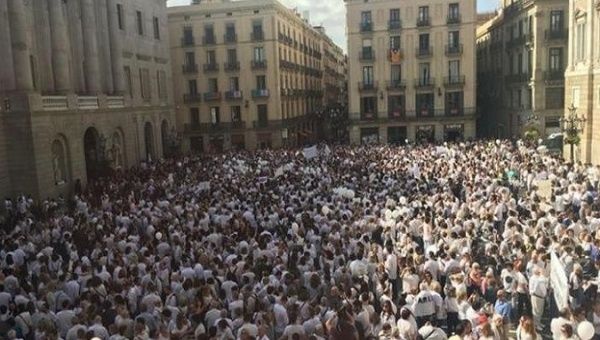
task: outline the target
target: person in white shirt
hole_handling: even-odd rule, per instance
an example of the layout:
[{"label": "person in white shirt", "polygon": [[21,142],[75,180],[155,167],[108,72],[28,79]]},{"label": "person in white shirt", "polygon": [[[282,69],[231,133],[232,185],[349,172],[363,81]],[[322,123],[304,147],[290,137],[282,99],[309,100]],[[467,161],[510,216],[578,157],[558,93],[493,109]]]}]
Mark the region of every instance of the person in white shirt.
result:
[{"label": "person in white shirt", "polygon": [[548,279],[542,274],[542,269],[536,266],[533,271],[533,275],[530,279],[529,286],[529,293],[531,297],[532,313],[533,318],[535,326],[538,330],[542,328],[541,319],[544,311],[545,301],[547,295],[548,283]]},{"label": "person in white shirt", "polygon": [[412,305],[412,310],[417,322],[418,327],[422,327],[428,321],[433,322],[435,321],[436,311],[435,299],[430,291],[427,283],[423,282],[419,285],[420,291],[416,296]]}]

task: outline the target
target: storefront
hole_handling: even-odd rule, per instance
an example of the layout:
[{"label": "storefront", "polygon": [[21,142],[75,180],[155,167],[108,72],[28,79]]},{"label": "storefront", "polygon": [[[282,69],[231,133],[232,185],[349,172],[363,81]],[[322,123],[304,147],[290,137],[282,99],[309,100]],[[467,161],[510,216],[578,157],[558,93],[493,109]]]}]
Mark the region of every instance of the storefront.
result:
[{"label": "storefront", "polygon": [[444,126],[444,140],[448,142],[459,142],[464,140],[464,126],[461,124],[450,124]]},{"label": "storefront", "polygon": [[393,127],[388,127],[388,143],[392,144],[403,145],[404,145],[407,139],[407,127],[405,126],[395,126]]},{"label": "storefront", "polygon": [[378,127],[374,127],[372,128],[362,128],[361,131],[361,144],[371,144],[378,143],[379,141],[379,129]]},{"label": "storefront", "polygon": [[417,126],[415,139],[416,143],[431,143],[435,142],[435,126],[433,125],[420,125],[422,126]]},{"label": "storefront", "polygon": [[245,148],[245,138],[244,134],[235,134],[231,135],[231,149],[237,151],[246,149]]}]

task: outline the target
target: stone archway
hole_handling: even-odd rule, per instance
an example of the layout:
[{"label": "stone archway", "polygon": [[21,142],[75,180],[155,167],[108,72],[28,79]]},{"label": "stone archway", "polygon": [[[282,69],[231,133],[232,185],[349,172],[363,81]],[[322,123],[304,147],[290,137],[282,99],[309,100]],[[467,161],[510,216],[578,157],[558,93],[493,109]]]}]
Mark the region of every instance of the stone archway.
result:
[{"label": "stone archway", "polygon": [[85,157],[86,171],[88,182],[92,179],[98,178],[101,174],[102,170],[102,160],[101,153],[100,136],[97,130],[93,127],[89,127],[86,131],[84,135],[84,151]]},{"label": "stone archway", "polygon": [[155,158],[154,138],[154,134],[153,127],[151,122],[146,122],[144,126],[144,136],[145,152],[146,160],[154,160]]},{"label": "stone archway", "polygon": [[170,149],[171,147],[169,141],[169,129],[168,122],[165,118],[161,124],[161,136],[163,155],[165,158],[169,155],[171,151]]}]

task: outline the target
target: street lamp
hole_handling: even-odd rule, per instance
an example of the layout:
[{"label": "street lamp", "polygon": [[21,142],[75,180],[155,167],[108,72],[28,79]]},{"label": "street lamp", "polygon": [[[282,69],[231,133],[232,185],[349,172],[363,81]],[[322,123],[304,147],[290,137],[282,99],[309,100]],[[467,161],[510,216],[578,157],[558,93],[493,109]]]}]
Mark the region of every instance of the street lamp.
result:
[{"label": "street lamp", "polygon": [[586,121],[585,117],[579,117],[576,113],[577,109],[572,103],[571,106],[568,108],[569,112],[568,116],[560,118],[561,129],[565,137],[563,139],[564,142],[570,145],[570,152],[571,164],[574,164],[574,146],[580,143],[580,139],[579,134],[583,132],[583,128]]}]

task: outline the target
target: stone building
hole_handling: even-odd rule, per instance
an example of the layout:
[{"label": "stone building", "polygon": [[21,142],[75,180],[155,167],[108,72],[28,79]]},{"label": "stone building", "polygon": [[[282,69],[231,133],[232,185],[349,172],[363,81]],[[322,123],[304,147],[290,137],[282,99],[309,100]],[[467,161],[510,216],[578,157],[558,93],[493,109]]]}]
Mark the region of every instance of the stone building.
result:
[{"label": "stone building", "polygon": [[166,7],[165,0],[50,0],[46,1],[0,0],[0,119],[0,196],[11,196],[23,193],[40,198],[71,193],[76,181],[80,180],[83,186],[93,177],[102,175],[111,169],[131,167],[144,160],[162,157],[176,142],[172,102]]},{"label": "stone building", "polygon": [[318,115],[323,106],[323,53],[322,34],[298,13],[273,0],[234,1],[208,0],[187,6],[169,8],[169,30],[171,37],[171,51],[177,121],[183,128],[184,136],[183,145],[184,151],[199,152],[218,152],[231,149],[250,149],[301,145],[315,140]]},{"label": "stone building", "polygon": [[[572,104],[576,109],[579,116],[586,118],[586,121],[578,149],[575,154],[577,160],[587,163],[600,164],[600,0],[569,0],[568,28],[570,32],[568,46],[568,62],[565,75],[566,90],[565,95],[565,115],[569,115],[568,108]],[[565,156],[569,155],[567,150]]]},{"label": "stone building", "polygon": [[348,54],[349,72],[349,112],[351,121],[350,136],[351,143],[386,142],[403,144],[405,140],[421,142],[468,139],[476,136],[476,111],[475,30],[477,21],[475,0],[442,1],[437,0],[404,1],[382,0],[345,0],[347,9]]},{"label": "stone building", "polygon": [[477,33],[478,100],[481,113],[479,130],[482,136],[506,137],[520,137],[529,132],[534,132],[533,136],[541,138],[560,131],[559,120],[563,112],[565,87],[564,76],[566,61],[568,35],[567,22],[568,14],[568,0],[504,0],[498,15],[479,27]]}]

